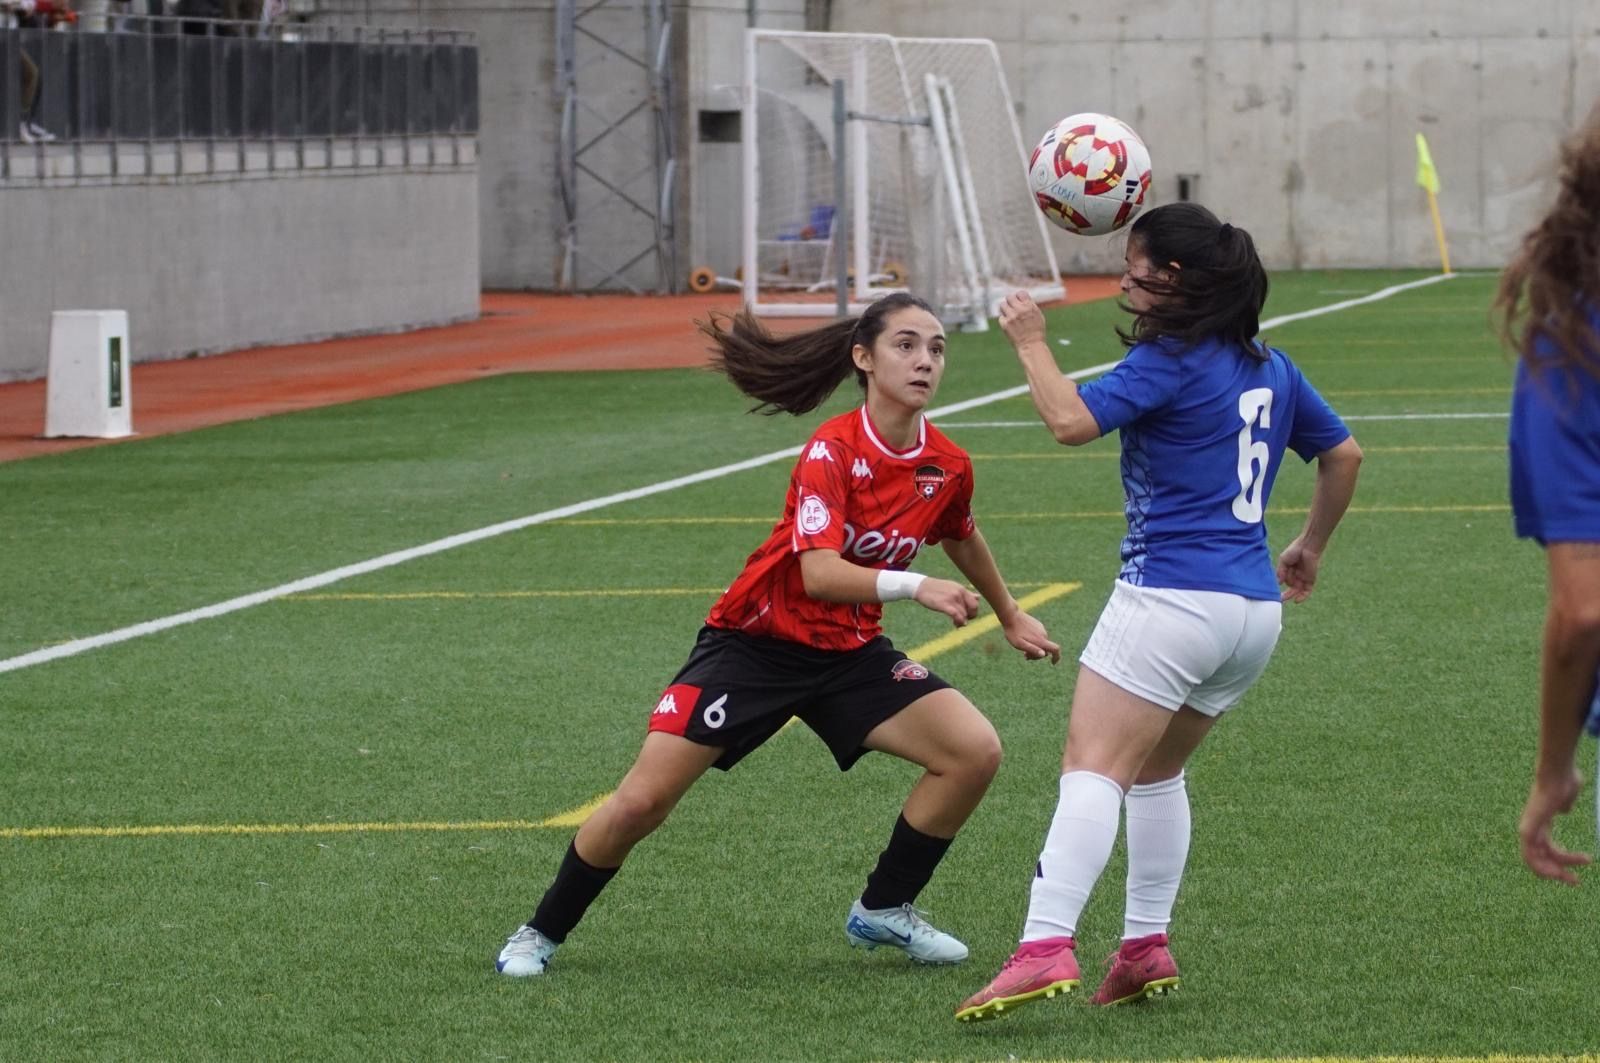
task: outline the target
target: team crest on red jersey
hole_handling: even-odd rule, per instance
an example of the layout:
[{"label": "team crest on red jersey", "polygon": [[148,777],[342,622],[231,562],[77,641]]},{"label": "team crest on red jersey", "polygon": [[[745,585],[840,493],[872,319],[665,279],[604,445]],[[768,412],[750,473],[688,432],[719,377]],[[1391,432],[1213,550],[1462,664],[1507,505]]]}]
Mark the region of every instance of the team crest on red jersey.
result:
[{"label": "team crest on red jersey", "polygon": [[904,659],[897,662],[892,670],[892,676],[895,681],[908,680],[923,680],[928,678],[930,673],[926,667],[909,659]]},{"label": "team crest on red jersey", "polygon": [[932,500],[945,483],[947,475],[943,469],[935,465],[923,465],[916,468],[913,477],[913,481],[917,491],[923,498]]}]

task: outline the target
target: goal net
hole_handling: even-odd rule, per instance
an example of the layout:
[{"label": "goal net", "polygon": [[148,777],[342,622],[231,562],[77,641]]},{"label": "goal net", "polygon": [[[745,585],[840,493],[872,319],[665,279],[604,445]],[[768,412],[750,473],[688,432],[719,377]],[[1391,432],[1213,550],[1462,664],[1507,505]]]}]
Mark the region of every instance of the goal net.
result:
[{"label": "goal net", "polygon": [[1040,301],[1065,295],[1044,224],[1027,185],[1026,153],[994,42],[982,39],[897,38],[885,35],[749,30],[747,36],[743,128],[742,284],[745,304],[757,313],[773,316],[828,316],[839,306],[841,271],[850,314],[889,290],[909,290],[933,304],[944,320],[982,329],[1006,294],[1026,288]]}]

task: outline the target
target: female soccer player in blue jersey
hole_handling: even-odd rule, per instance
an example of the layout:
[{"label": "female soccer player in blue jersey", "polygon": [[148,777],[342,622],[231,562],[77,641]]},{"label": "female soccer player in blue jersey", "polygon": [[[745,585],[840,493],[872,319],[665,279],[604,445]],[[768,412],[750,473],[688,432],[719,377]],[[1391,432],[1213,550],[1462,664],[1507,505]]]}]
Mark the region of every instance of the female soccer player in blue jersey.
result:
[{"label": "female soccer player in blue jersey", "polygon": [[[1093,999],[1098,1004],[1123,1003],[1171,987],[1179,978],[1165,936],[1190,844],[1190,813],[1183,768],[1206,734],[1264,671],[1279,636],[1282,600],[1304,601],[1313,590],[1324,550],[1354,491],[1362,453],[1343,423],[1287,357],[1256,339],[1268,281],[1250,236],[1195,203],[1175,203],[1142,214],[1130,231],[1122,289],[1135,317],[1125,358],[1105,376],[1080,388],[1059,372],[1046,339],[1043,315],[1024,293],[1007,298],[999,319],[1025,370],[1037,412],[1059,442],[1077,446],[1119,429],[1128,526],[1118,581],[1082,655],[1071,707],[1057,807],[1035,870],[1021,945],[995,978],[956,1010],[962,1021],[995,1017],[1022,1003],[1070,991],[1081,981],[1074,953],[1077,920],[1110,854],[1126,806],[1128,873],[1123,943]],[[1318,463],[1314,495],[1305,526],[1273,566],[1263,520],[1275,475],[1287,449]]]},{"label": "female soccer player in blue jersey", "polygon": [[1546,547],[1549,599],[1543,639],[1540,688],[1540,736],[1532,786],[1518,826],[1523,859],[1537,875],[1576,885],[1574,868],[1591,862],[1588,855],[1559,847],[1550,836],[1556,816],[1571,810],[1582,784],[1575,753],[1586,716],[1591,732],[1600,733],[1600,691],[1596,691],[1600,657],[1600,244],[1600,111],[1599,107],[1563,147],[1557,203],[1527,237],[1502,276],[1497,302],[1506,340],[1519,353],[1509,433],[1510,489],[1516,533]]}]

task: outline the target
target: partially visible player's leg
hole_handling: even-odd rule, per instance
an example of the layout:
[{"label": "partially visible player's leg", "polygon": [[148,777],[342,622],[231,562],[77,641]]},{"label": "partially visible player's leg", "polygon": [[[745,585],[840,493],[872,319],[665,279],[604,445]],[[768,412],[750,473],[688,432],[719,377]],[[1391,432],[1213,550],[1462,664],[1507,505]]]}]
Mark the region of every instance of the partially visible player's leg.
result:
[{"label": "partially visible player's leg", "polygon": [[905,802],[887,843],[846,921],[846,936],[851,945],[873,948],[880,944],[903,948],[912,959],[927,963],[955,963],[965,959],[969,951],[958,939],[929,925],[913,904],[939,865],[957,832],[983,797],[998,768],[1002,756],[999,738],[988,720],[959,691],[946,687],[924,695],[878,724],[861,741],[861,746],[899,757],[925,768]]},{"label": "partially visible player's leg", "polygon": [[1057,804],[1033,878],[1022,942],[1074,936],[1079,916],[1110,855],[1118,829],[1124,794],[1150,751],[1157,745],[1174,716],[1174,711],[1120,687],[1086,665],[1080,669],[1073,697]]},{"label": "partially visible player's leg", "polygon": [[618,787],[581,826],[532,919],[509,939],[496,964],[502,974],[531,975],[542,973],[555,946],[562,943],[612,877],[634,846],[659,826],[691,786],[712,765],[726,770],[780,729],[789,716],[789,692],[805,689],[805,675],[735,634],[703,628],[685,664],[651,709],[647,734],[636,761]]},{"label": "partially visible player's leg", "polygon": [[497,958],[497,968],[503,975],[522,976],[542,974],[557,946],[561,944],[619,869],[631,848],[660,825],[687,791],[724,751],[670,733],[649,732],[634,764],[619,786],[579,828],[533,917],[509,938]]},{"label": "partially visible player's leg", "polygon": [[890,754],[925,768],[903,805],[902,816],[926,834],[952,839],[981,800],[999,768],[1002,757],[1001,742],[992,724],[957,690],[947,687],[919,698],[872,729],[862,742],[865,748]]},{"label": "partially visible player's leg", "polygon": [[635,763],[613,792],[580,827],[572,843],[581,858],[597,867],[618,868],[634,846],[661,825],[685,793],[724,752],[721,748],[704,745],[679,736],[660,732],[648,733]]},{"label": "partially visible player's leg", "polygon": [[1118,582],[1083,653],[1071,706],[1056,808],[1034,871],[1020,947],[992,981],[957,1008],[957,1017],[964,1020],[994,1017],[1021,1003],[1054,995],[1079,985],[1078,965],[1073,957],[1077,921],[1110,856],[1118,830],[1124,796],[1167,731],[1193,684],[1227,654],[1199,616],[1164,599],[1160,593]]},{"label": "partially visible player's leg", "polygon": [[1191,818],[1184,765],[1217,720],[1186,705],[1175,714],[1166,733],[1147,759],[1125,799],[1128,856],[1124,940],[1133,940],[1166,933],[1190,846]]},{"label": "partially visible player's leg", "polygon": [[1179,973],[1168,946],[1167,934],[1190,847],[1190,807],[1183,767],[1222,715],[1242,698],[1267,667],[1281,628],[1281,603],[1249,601],[1210,592],[1177,592],[1195,614],[1215,617],[1214,630],[1232,632],[1235,638],[1228,655],[1213,672],[1190,691],[1189,704],[1178,711],[1166,733],[1144,763],[1126,798],[1128,871],[1123,941],[1092,1001],[1097,1004],[1116,1004],[1139,1000],[1179,984]]}]

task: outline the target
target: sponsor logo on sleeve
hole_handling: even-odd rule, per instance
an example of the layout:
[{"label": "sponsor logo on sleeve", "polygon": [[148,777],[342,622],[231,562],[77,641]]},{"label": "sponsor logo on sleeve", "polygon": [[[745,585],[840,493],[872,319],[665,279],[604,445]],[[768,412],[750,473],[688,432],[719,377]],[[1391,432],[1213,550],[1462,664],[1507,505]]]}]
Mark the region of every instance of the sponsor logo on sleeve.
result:
[{"label": "sponsor logo on sleeve", "polygon": [[834,460],[825,440],[814,440],[806,457],[807,461],[825,460],[831,462]]}]

